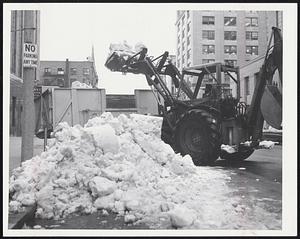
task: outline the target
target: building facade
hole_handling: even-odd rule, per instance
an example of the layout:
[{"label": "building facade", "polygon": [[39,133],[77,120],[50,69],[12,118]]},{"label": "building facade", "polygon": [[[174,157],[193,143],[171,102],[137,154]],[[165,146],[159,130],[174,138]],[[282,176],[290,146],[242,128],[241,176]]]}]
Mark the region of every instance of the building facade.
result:
[{"label": "building facade", "polygon": [[39,72],[40,80],[39,85],[48,86],[53,86],[64,87],[68,88],[72,86],[72,82],[77,81],[84,83],[93,87],[93,88],[97,88],[98,84],[98,76],[96,71],[93,50],[92,52],[92,56],[88,57],[87,61],[70,61],[67,59],[64,61],[40,61],[40,65]]},{"label": "building facade", "polygon": [[[23,56],[24,34],[24,21],[25,11],[21,10],[12,10],[11,13],[11,28],[10,59],[10,118],[10,135],[17,136],[21,136],[21,118],[23,97],[22,93],[23,81]],[[38,51],[39,53],[40,39],[40,11],[33,11],[34,15],[35,28],[34,35],[34,42],[38,47]],[[39,75],[36,69],[35,71],[35,83],[37,83],[39,79]],[[39,67],[39,58],[37,64]]]},{"label": "building facade", "polygon": [[[176,23],[177,31],[177,43],[176,64],[179,69],[186,67],[204,64],[214,62],[222,62],[229,65],[240,66],[256,58],[265,54],[269,38],[271,34],[272,26],[282,27],[282,12],[274,11],[190,11],[177,11],[177,19]],[[196,85],[192,78],[188,79],[193,87]],[[222,76],[224,83],[228,83],[229,79]],[[204,84],[210,82],[211,78],[204,79]]]}]

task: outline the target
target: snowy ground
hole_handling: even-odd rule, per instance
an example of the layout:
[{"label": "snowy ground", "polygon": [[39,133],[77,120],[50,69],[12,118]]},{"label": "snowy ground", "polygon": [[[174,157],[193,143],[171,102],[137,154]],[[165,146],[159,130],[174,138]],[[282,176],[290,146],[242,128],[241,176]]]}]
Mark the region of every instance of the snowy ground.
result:
[{"label": "snowy ground", "polygon": [[[10,193],[12,197],[10,204],[10,211],[17,211],[22,210],[22,205],[30,205],[37,202],[38,206],[36,217],[61,220],[71,214],[76,213],[94,214],[97,210],[110,210],[124,216],[125,222],[130,223],[144,223],[153,228],[215,229],[281,229],[281,212],[273,208],[281,208],[276,204],[270,208],[270,201],[281,204],[276,199],[264,198],[257,200],[245,200],[245,196],[238,187],[232,187],[232,179],[236,174],[230,169],[225,170],[219,167],[195,167],[189,156],[182,157],[174,152],[171,147],[160,140],[161,118],[141,115],[132,115],[128,118],[124,114],[115,119],[110,113],[104,113],[101,117],[93,118],[84,127],[78,126],[70,127],[62,122],[55,133],[56,140],[52,142],[47,151],[22,164],[20,168],[14,170],[13,175],[10,179]],[[256,188],[250,188],[254,191],[260,191]]]}]

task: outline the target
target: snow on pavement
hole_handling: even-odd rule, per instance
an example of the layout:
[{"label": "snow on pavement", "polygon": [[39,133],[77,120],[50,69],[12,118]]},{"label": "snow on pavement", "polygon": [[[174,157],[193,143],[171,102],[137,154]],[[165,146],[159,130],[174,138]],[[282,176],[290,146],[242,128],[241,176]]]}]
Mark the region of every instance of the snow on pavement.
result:
[{"label": "snow on pavement", "polygon": [[195,229],[280,229],[282,220],[276,219],[276,215],[258,204],[248,205],[242,205],[240,196],[233,196],[234,189],[230,187],[228,183],[231,179],[228,175],[228,170],[210,167],[195,167],[189,155],[183,157],[179,154],[175,154],[171,147],[163,142],[160,138],[160,129],[163,118],[133,114],[128,117],[124,115],[114,118],[111,113],[104,113],[99,117],[91,118],[84,127],[78,125],[71,127],[65,123],[61,123],[54,132],[55,140],[51,142],[47,151],[25,162],[13,172],[10,182],[10,211],[21,211],[23,206],[37,203],[36,217],[61,219],[73,213],[92,213],[98,210],[111,210],[125,216],[124,220],[129,223],[142,222],[150,224],[157,228],[168,225],[174,228]]}]

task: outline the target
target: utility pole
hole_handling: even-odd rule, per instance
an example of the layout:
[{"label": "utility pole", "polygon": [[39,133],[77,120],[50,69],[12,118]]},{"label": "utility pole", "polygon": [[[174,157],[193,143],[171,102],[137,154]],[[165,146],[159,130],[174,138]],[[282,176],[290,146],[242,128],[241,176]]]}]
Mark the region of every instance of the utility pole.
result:
[{"label": "utility pole", "polygon": [[[33,149],[34,127],[35,116],[34,103],[34,96],[33,92],[34,86],[34,82],[36,75],[36,68],[32,67],[26,67],[25,68],[23,64],[23,106],[22,129],[22,136],[21,159],[22,162],[29,159],[33,157]],[[24,43],[35,43],[36,39],[35,38],[36,29],[35,18],[35,11],[29,10],[24,10]],[[24,58],[24,51],[23,56]]]}]

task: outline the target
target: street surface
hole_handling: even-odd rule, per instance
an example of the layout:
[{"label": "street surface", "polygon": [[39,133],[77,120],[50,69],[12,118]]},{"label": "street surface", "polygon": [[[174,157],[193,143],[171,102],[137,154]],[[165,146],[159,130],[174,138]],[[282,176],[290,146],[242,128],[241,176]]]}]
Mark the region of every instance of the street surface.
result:
[{"label": "street surface", "polygon": [[[232,195],[228,195],[229,197],[239,195],[242,199],[240,205],[251,208],[254,205],[262,205],[262,207],[270,212],[274,213],[276,219],[281,219],[282,215],[282,147],[277,145],[272,149],[264,149],[256,150],[245,162],[229,162],[221,160],[216,162],[216,167],[224,169],[232,179],[228,185],[236,190]],[[91,215],[72,216],[61,221],[36,219],[29,226],[39,225],[43,228],[50,229],[150,229],[171,229],[171,226],[162,222],[159,224],[152,225],[138,224],[126,224],[123,217],[112,213],[105,215],[100,211]]]}]

